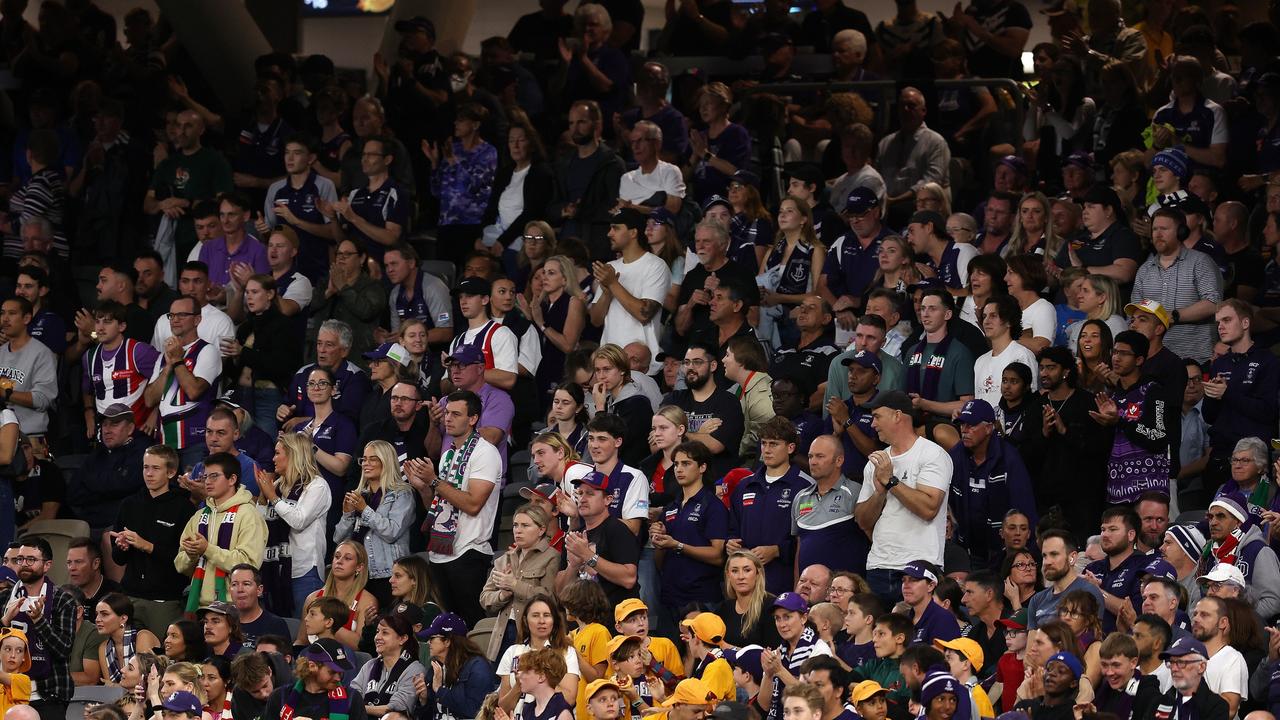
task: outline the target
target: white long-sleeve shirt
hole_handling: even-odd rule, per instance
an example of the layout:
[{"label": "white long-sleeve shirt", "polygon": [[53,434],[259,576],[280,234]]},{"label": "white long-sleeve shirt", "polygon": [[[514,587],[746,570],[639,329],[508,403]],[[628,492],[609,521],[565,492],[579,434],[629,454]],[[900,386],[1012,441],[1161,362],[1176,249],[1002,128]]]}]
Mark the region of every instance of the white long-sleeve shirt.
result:
[{"label": "white long-sleeve shirt", "polygon": [[325,571],[324,552],[327,540],[326,516],[332,502],[332,494],[327,483],[322,476],[317,475],[307,483],[297,501],[282,498],[270,506],[257,506],[265,519],[271,521],[273,512],[290,527],[289,548],[292,564],[291,578],[299,578],[315,567],[323,581]]}]

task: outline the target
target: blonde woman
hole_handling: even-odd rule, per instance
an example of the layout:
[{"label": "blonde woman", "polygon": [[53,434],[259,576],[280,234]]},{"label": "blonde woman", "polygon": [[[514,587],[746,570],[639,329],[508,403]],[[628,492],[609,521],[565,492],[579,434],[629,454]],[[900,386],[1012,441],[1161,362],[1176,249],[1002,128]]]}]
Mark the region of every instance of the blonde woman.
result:
[{"label": "blonde woman", "polygon": [[323,553],[327,540],[326,517],[332,501],[332,494],[316,463],[312,439],[303,433],[282,434],[275,446],[274,455],[275,475],[257,468],[256,476],[260,492],[256,502],[268,525],[267,550],[261,569],[268,607],[281,617],[291,617],[301,612],[306,597],[323,586],[324,565]]},{"label": "blonde woman", "polygon": [[[780,203],[778,211],[778,231],[773,247],[759,264],[760,276],[767,279],[761,293],[761,304],[766,308],[761,317],[761,337],[775,347],[796,347],[801,333],[790,313],[808,294],[816,291],[818,278],[822,276],[826,250],[814,231],[812,210],[807,203],[793,196],[788,196]],[[776,327],[776,336],[772,331],[769,325]]]},{"label": "blonde woman", "polygon": [[1050,200],[1041,191],[1024,194],[1019,203],[1010,239],[1002,251],[1001,256],[1005,258],[1021,254],[1036,254],[1051,260],[1056,256],[1062,245],[1062,241],[1053,228]]},{"label": "blonde woman", "polygon": [[642,390],[641,380],[634,380],[628,357],[623,349],[617,345],[610,343],[596,349],[591,356],[593,371],[591,391],[593,400],[593,417],[602,412],[614,414],[626,423],[626,433],[618,454],[621,462],[634,467],[647,455],[646,438],[654,405]]},{"label": "blonde woman", "polygon": [[674,216],[663,207],[658,207],[650,214],[646,224],[645,237],[649,250],[666,262],[671,272],[671,285],[662,306],[669,312],[675,313],[681,287],[686,270],[686,261],[687,251],[677,234]]},{"label": "blonde woman", "polygon": [[497,617],[486,653],[487,657],[497,657],[505,637],[511,640],[515,639],[517,619],[523,614],[525,605],[539,593],[553,594],[555,578],[561,564],[559,552],[550,546],[546,530],[553,525],[553,516],[539,503],[529,503],[517,508],[512,517],[513,546],[496,560],[480,595],[480,603],[488,614]]},{"label": "blonde woman", "polygon": [[408,351],[411,358],[409,368],[411,376],[417,376],[420,387],[426,387],[430,386],[432,355],[428,353],[429,343],[429,331],[424,320],[420,318],[410,318],[401,323],[400,330],[400,342]]},{"label": "blonde woman", "polygon": [[639,468],[650,481],[650,510],[659,510],[676,497],[679,489],[674,472],[674,460],[672,456],[675,447],[686,440],[688,417],[684,410],[674,405],[664,405],[657,410],[652,418],[648,440],[652,454],[640,463]]},{"label": "blonde woman", "polygon": [[368,550],[368,589],[378,601],[380,607],[389,607],[391,600],[389,581],[394,560],[409,554],[408,537],[415,510],[414,495],[403,477],[394,446],[384,441],[376,440],[367,444],[360,459],[361,471],[359,484],[354,491],[346,493],[343,502],[343,514],[333,532],[337,541],[351,538]]},{"label": "blonde woman", "polygon": [[[375,617],[379,606],[371,592],[367,591],[369,558],[364,544],[349,539],[339,542],[334,551],[324,587],[308,596],[302,607],[306,608],[315,599],[321,597],[336,597],[351,609],[347,624],[335,631],[334,637],[345,646],[351,648],[358,647],[364,625]],[[306,645],[312,641],[306,634],[305,625],[300,626],[296,644]]]},{"label": "blonde woman", "polygon": [[521,311],[539,331],[542,359],[535,374],[535,383],[543,413],[549,408],[552,394],[562,377],[566,354],[576,348],[587,321],[587,303],[581,287],[576,281],[576,267],[571,259],[563,255],[557,255],[547,259],[542,265],[536,282],[529,285],[539,287],[531,302],[522,295],[516,297]]},{"label": "blonde woman", "polygon": [[949,217],[952,213],[951,201],[947,192],[942,186],[935,182],[926,182],[917,188],[915,194],[916,211],[929,210],[939,212],[945,217]]},{"label": "blonde woman", "polygon": [[[158,682],[153,682],[152,670],[158,672],[162,667],[159,663],[153,665],[143,677],[147,678],[146,689],[148,705],[152,707],[159,706],[163,698],[168,697],[172,692],[182,691],[193,693],[203,706],[208,702],[201,680],[202,667],[194,663],[180,662],[163,667],[163,672]],[[132,712],[130,720],[141,720],[144,716],[145,710],[142,703],[136,703]],[[206,710],[202,715],[202,720],[212,720],[209,714]],[[157,713],[149,717],[158,720],[161,714]]]},{"label": "blonde woman", "polygon": [[920,281],[921,275],[914,263],[913,252],[905,239],[898,235],[889,235],[881,239],[877,259],[879,268],[867,290],[867,296],[873,289],[884,288],[900,294],[910,296],[910,287]]},{"label": "blonde woman", "polygon": [[1128,324],[1121,312],[1123,304],[1118,287],[1114,280],[1108,276],[1097,274],[1090,274],[1077,286],[1076,307],[1085,313],[1085,318],[1072,323],[1067,329],[1070,347],[1075,347],[1085,320],[1098,320],[1106,323],[1113,336],[1128,329]]},{"label": "blonde woman", "polygon": [[725,600],[715,612],[724,620],[726,627],[725,643],[737,647],[753,644],[771,648],[779,645],[781,640],[771,616],[771,608],[776,597],[766,591],[764,568],[758,557],[750,551],[740,550],[730,553],[725,564]]}]

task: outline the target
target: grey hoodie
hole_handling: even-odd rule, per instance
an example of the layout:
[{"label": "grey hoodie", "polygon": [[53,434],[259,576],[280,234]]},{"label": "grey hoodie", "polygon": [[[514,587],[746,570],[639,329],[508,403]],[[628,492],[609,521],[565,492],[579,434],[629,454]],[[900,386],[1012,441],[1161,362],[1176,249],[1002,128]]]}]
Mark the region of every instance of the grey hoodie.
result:
[{"label": "grey hoodie", "polygon": [[1245,566],[1242,554],[1238,551],[1236,564],[1245,575],[1248,585],[1247,597],[1257,613],[1264,621],[1280,614],[1280,563],[1273,549],[1268,545],[1260,528],[1255,525],[1248,530],[1241,539],[1240,546],[1242,548],[1256,541],[1261,542],[1263,546],[1251,565]]},{"label": "grey hoodie", "polygon": [[18,418],[20,430],[27,434],[44,434],[48,429],[48,411],[56,399],[58,394],[56,358],[46,345],[32,337],[19,351],[13,351],[10,342],[0,346],[0,377],[12,379],[14,392],[31,392],[34,408],[10,404]]}]

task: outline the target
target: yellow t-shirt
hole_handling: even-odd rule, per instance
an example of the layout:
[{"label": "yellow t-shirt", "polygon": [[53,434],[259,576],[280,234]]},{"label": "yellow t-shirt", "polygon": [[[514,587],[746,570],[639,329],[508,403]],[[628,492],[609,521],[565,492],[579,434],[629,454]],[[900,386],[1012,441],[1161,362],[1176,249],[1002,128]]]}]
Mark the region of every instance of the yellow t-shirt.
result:
[{"label": "yellow t-shirt", "polygon": [[[608,657],[607,645],[611,637],[611,633],[602,624],[593,623],[580,628],[571,634],[571,642],[580,655],[580,663],[584,662],[594,665],[601,663],[607,663]],[[592,720],[588,707],[588,699],[585,694],[588,683],[583,677],[578,684],[578,693],[576,701],[576,720]]]},{"label": "yellow t-shirt", "polygon": [[732,668],[724,658],[717,658],[704,668],[700,679],[714,692],[718,700],[733,700],[736,696],[736,687],[732,673]]},{"label": "yellow t-shirt", "polygon": [[0,685],[0,717],[11,707],[20,704],[29,704],[31,697],[31,681],[28,675],[18,673],[11,673],[11,686]]},{"label": "yellow t-shirt", "polygon": [[[684,671],[681,655],[672,641],[666,638],[650,636],[650,651],[655,661],[660,664],[678,680],[683,679]],[[616,670],[613,665],[612,660],[609,660],[606,671],[607,675],[612,676],[616,674]]]},{"label": "yellow t-shirt", "polygon": [[994,708],[986,691],[979,685],[974,685],[971,689],[972,696],[977,706],[980,717],[985,718],[995,718],[996,714]]}]

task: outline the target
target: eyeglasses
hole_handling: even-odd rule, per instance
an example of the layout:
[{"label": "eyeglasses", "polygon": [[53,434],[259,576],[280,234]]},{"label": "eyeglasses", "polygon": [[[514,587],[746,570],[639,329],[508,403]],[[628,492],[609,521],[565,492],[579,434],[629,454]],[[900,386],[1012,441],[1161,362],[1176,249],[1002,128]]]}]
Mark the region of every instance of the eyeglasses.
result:
[{"label": "eyeglasses", "polygon": [[828,591],[828,595],[833,595],[840,594],[840,595],[852,593],[852,589],[849,589],[837,587],[830,587]]},{"label": "eyeglasses", "polygon": [[1187,668],[1197,663],[1204,662],[1204,660],[1197,658],[1193,659],[1177,658],[1170,658],[1167,662],[1171,668]]},{"label": "eyeglasses", "polygon": [[188,317],[193,317],[197,314],[193,312],[171,312],[167,313],[167,318],[171,321],[181,318]]},{"label": "eyeglasses", "polygon": [[1240,464],[1244,464],[1253,462],[1253,457],[1230,457],[1230,463],[1234,465]]},{"label": "eyeglasses", "polygon": [[217,472],[208,472],[199,475],[195,477],[196,480],[201,481],[215,480],[220,477],[225,477],[223,473]]},{"label": "eyeglasses", "polygon": [[36,556],[18,556],[14,558],[15,564],[22,565],[35,565],[44,562],[44,558]]},{"label": "eyeglasses", "polygon": [[523,240],[527,243],[540,242],[544,242],[548,239],[544,236],[540,235],[523,235]]},{"label": "eyeglasses", "polygon": [[709,364],[710,361],[706,359],[686,359],[682,361],[682,365],[688,367],[692,366],[697,367],[703,366]]},{"label": "eyeglasses", "polygon": [[392,395],[390,398],[391,402],[397,402],[408,403],[417,402],[417,398],[406,396],[398,396]]},{"label": "eyeglasses", "polygon": [[357,251],[339,251],[335,253],[335,257],[342,258],[350,258],[361,254]]},{"label": "eyeglasses", "polygon": [[1010,566],[1014,569],[1018,569],[1025,570],[1032,569],[1032,570],[1036,568],[1036,564],[1033,562],[1026,561],[1024,562],[1020,562],[1014,563]]},{"label": "eyeglasses", "polygon": [[324,380],[317,381],[308,381],[305,386],[310,389],[314,389],[327,387],[331,385],[330,381]]},{"label": "eyeglasses", "polygon": [[362,457],[357,460],[358,464],[361,466],[371,463],[376,463],[381,464],[381,459],[372,455],[371,457]]},{"label": "eyeglasses", "polygon": [[1072,608],[1059,608],[1058,614],[1060,618],[1073,617],[1084,617],[1083,613],[1078,609]]}]

